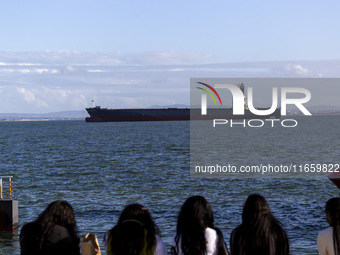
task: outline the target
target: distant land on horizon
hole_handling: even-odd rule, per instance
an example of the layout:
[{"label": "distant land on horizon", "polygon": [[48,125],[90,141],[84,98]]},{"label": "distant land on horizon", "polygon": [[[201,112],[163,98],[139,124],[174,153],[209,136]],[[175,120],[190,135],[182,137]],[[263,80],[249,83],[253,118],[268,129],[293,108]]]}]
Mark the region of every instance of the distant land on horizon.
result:
[{"label": "distant land on horizon", "polygon": [[[55,112],[38,114],[32,113],[0,113],[0,121],[23,120],[80,120],[84,119],[89,116],[85,109],[84,110],[66,111]],[[340,115],[340,107],[337,106],[322,105],[318,106],[312,106],[307,108],[311,113],[316,115],[319,114],[329,114]],[[164,106],[154,105],[147,108],[190,108],[190,105],[175,104],[177,105],[170,105]],[[296,109],[288,109],[288,115],[301,115],[300,110]]]},{"label": "distant land on horizon", "polygon": [[81,110],[77,111],[64,111],[48,113],[37,114],[35,113],[0,113],[0,119],[1,121],[10,120],[71,120],[84,119],[89,116],[87,112],[84,110]]}]

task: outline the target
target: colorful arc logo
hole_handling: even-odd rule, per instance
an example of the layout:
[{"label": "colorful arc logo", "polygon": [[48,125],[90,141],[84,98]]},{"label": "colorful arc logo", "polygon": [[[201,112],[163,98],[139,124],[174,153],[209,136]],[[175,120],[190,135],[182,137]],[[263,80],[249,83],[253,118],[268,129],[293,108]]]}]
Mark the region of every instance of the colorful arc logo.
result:
[{"label": "colorful arc logo", "polygon": [[[205,83],[199,82],[197,82],[197,83],[205,86],[211,90],[218,98],[221,105],[222,107],[222,102],[220,97],[216,90],[211,86]],[[210,96],[213,100],[215,104],[216,105],[217,105],[216,101],[214,97],[210,91],[206,89],[199,87],[197,87],[197,88],[202,90],[206,92],[206,93],[210,95]]]}]

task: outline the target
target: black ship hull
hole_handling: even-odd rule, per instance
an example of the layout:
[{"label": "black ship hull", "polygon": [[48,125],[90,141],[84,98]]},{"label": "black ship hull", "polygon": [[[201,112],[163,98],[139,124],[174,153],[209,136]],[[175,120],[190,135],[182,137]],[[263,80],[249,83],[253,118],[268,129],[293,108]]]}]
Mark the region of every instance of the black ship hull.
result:
[{"label": "black ship hull", "polygon": [[112,109],[102,108],[98,106],[97,107],[87,108],[86,109],[90,116],[85,119],[86,122],[112,122],[135,121],[173,121],[196,120],[223,119],[258,119],[279,118],[281,117],[279,109],[276,109],[272,114],[268,115],[261,116],[253,114],[249,110],[245,110],[244,115],[233,115],[233,112],[231,108],[220,108],[208,109],[207,115],[201,115],[201,109],[177,108],[147,109]]}]

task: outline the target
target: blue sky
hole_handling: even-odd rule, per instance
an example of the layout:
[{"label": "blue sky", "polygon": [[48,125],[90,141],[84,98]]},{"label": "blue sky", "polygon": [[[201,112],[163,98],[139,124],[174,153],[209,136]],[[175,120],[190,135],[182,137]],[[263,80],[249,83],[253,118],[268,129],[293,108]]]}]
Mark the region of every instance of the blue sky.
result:
[{"label": "blue sky", "polygon": [[340,2],[336,1],[149,1],[44,1],[0,1],[0,96],[0,112],[30,112],[39,113],[69,110],[79,110],[91,105],[91,99],[95,98],[98,105],[117,108],[172,104],[189,104],[189,85],[191,77],[339,77],[340,55],[339,14]]}]

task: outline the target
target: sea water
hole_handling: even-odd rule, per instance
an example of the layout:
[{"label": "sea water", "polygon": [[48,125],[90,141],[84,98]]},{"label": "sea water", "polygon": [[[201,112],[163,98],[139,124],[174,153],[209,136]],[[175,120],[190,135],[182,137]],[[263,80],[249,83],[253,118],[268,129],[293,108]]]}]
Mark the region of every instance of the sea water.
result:
[{"label": "sea water", "polygon": [[[290,240],[291,254],[317,254],[316,240],[318,232],[327,227],[324,211],[325,202],[330,198],[339,195],[339,191],[327,178],[315,179],[289,178],[285,179],[267,178],[241,178],[237,179],[213,178],[191,178],[189,169],[190,159],[190,125],[188,121],[156,122],[86,123],[84,121],[26,121],[8,122],[2,121],[0,125],[0,152],[1,158],[0,175],[13,175],[13,199],[19,200],[19,217],[20,227],[13,231],[0,231],[0,254],[20,254],[19,236],[21,225],[36,219],[37,215],[43,211],[50,202],[59,199],[67,200],[74,207],[80,235],[91,232],[96,234],[103,250],[103,237],[106,231],[113,227],[125,205],[132,203],[139,203],[147,206],[160,229],[162,238],[166,245],[170,247],[176,226],[176,220],[179,210],[185,199],[192,195],[203,195],[210,203],[215,215],[215,225],[221,229],[229,247],[229,238],[232,230],[241,223],[242,204],[248,195],[255,192],[261,194],[266,198],[273,213],[283,224]],[[314,116],[309,128],[321,144],[323,137],[333,133],[332,143],[328,145],[329,151],[339,156],[340,140],[338,133],[340,122],[340,116]],[[317,148],[305,147],[305,154],[315,155],[315,161],[322,160],[325,152],[318,154]],[[265,145],[258,145],[256,150],[268,150]],[[289,157],[292,153],[282,151],[282,157]],[[331,163],[339,163],[339,157],[336,157]],[[294,131],[289,135],[294,137]],[[231,137],[230,145],[234,142]],[[295,140],[302,139],[297,136]],[[261,153],[257,151],[254,155]]]}]

